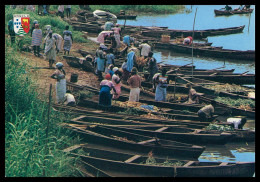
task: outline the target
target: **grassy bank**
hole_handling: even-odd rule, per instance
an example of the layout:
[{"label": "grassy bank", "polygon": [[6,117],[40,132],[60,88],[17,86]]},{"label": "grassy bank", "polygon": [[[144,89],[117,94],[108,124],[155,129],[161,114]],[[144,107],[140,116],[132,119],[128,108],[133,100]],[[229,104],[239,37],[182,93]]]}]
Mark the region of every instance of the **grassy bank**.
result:
[{"label": "grassy bank", "polygon": [[[34,20],[36,20],[39,22],[39,26],[42,30],[44,33],[44,26],[47,25],[51,25],[53,33],[57,33],[61,35],[62,35],[65,28],[69,24],[62,19],[58,16],[55,15],[41,16],[37,14],[37,7],[35,12],[24,10],[16,8],[17,9],[13,9],[8,5],[6,5],[5,10],[5,33],[8,34],[8,29],[7,24],[8,26],[8,21],[13,18],[13,14],[29,14],[30,16],[30,21],[31,27]],[[78,31],[73,31],[73,29],[71,25],[69,29],[71,31],[72,31],[73,36],[73,40],[76,42],[87,43],[91,42],[89,40],[83,37],[83,33],[82,33]],[[30,37],[30,34],[28,34],[23,37]]]},{"label": "grassy bank", "polygon": [[170,13],[176,13],[182,10],[184,10],[185,6],[181,5],[90,5],[90,7],[93,11],[97,9],[104,10],[108,10],[112,13],[114,13],[116,14],[120,12],[120,10],[125,10],[126,12],[140,14],[151,13],[155,14]]},{"label": "grassy bank", "polygon": [[[63,128],[59,124],[68,121],[77,116],[71,113],[63,113],[54,111],[51,107],[50,114],[48,134],[47,135],[48,121],[48,97],[42,93],[38,93],[37,81],[32,78],[28,62],[30,61],[19,53],[19,47],[17,44],[11,45],[10,38],[6,36],[5,43],[5,176],[10,177],[31,177],[50,176],[54,177],[69,176],[82,176],[77,168],[76,163],[77,159],[71,157],[62,151],[65,148],[80,143],[79,137],[68,130]],[[49,24],[53,25],[54,29],[59,31],[59,28],[65,28],[66,22],[62,21],[56,17],[41,17],[31,12],[25,12],[19,9],[13,10],[6,6],[5,17],[5,23],[7,23],[14,13],[29,13],[32,20],[37,19],[41,25]],[[29,45],[31,39],[29,35],[22,38]],[[55,85],[53,85],[52,90],[55,90]],[[56,99],[52,97],[52,102]]]}]

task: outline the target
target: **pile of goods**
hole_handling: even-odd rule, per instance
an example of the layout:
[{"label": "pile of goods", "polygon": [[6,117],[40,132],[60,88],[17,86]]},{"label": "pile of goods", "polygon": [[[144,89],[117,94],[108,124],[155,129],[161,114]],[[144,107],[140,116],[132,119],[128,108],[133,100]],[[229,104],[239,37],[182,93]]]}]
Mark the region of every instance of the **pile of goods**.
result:
[{"label": "pile of goods", "polygon": [[148,60],[143,58],[145,57],[137,57],[136,62],[139,67],[144,67],[146,65],[147,61]]},{"label": "pile of goods", "polygon": [[209,131],[210,130],[225,131],[234,131],[234,128],[230,126],[226,126],[214,124],[209,124],[209,126],[205,127],[206,128],[204,129]]},{"label": "pile of goods", "polygon": [[255,109],[255,101],[254,101],[250,99],[233,99],[225,97],[217,97],[215,100],[218,102],[220,102],[227,105],[239,108],[239,109],[248,110],[254,111]]},{"label": "pile of goods", "polygon": [[241,92],[245,92],[254,91],[253,89],[249,89],[238,85],[232,84],[230,84],[226,83],[228,84],[216,85],[205,85],[206,88],[213,89],[217,92],[227,92],[232,93]]},{"label": "pile of goods", "polygon": [[160,110],[155,106],[149,107],[152,109],[148,109],[148,108],[150,105],[145,104],[138,102],[134,102],[128,101],[124,102],[118,101],[114,101],[112,104],[112,105],[117,106],[123,107],[126,108],[133,108],[138,110],[149,111],[153,111],[157,112]]}]

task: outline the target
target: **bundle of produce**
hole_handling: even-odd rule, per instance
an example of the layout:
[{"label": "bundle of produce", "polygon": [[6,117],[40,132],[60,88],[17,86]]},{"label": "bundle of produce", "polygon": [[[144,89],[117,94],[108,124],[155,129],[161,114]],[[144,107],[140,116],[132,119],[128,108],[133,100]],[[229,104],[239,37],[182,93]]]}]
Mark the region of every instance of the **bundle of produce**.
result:
[{"label": "bundle of produce", "polygon": [[254,101],[250,99],[233,99],[225,97],[217,97],[215,100],[218,102],[220,102],[227,105],[240,108],[246,110],[255,110],[255,101]]},{"label": "bundle of produce", "polygon": [[209,126],[205,127],[205,130],[210,130],[225,131],[234,131],[234,128],[230,126],[221,125],[213,124],[209,124]]},{"label": "bundle of produce", "polygon": [[249,89],[241,86],[239,85],[231,84],[225,83],[227,84],[217,85],[205,85],[206,88],[213,89],[217,92],[230,92],[228,93],[237,92],[247,92],[254,91],[253,89]]},{"label": "bundle of produce", "polygon": [[143,57],[137,57],[136,61],[137,65],[142,67],[146,65],[147,61],[148,60]]},{"label": "bundle of produce", "polygon": [[[115,101],[114,103],[113,101],[113,105],[122,107],[127,108],[134,108],[138,110],[153,111],[157,111],[156,112],[160,110],[155,106],[153,106],[145,104],[138,102],[133,102],[129,101],[123,102],[119,101]],[[152,106],[152,110],[151,109]]]}]

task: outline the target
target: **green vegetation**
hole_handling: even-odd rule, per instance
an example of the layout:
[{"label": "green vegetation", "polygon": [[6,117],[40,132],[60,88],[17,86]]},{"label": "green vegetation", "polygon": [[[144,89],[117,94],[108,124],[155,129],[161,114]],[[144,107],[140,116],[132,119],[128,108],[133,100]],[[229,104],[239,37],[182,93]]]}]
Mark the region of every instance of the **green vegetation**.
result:
[{"label": "green vegetation", "polygon": [[226,126],[214,124],[210,124],[209,126],[205,127],[205,130],[210,130],[225,131],[234,131],[234,128],[230,126]]},{"label": "green vegetation", "polygon": [[146,161],[139,163],[141,164],[150,165],[165,166],[172,166],[176,167],[178,166],[182,166],[186,163],[185,162],[179,161],[172,162],[167,159],[163,162],[162,163],[158,163],[155,159],[154,157],[150,156],[146,159]]},{"label": "green vegetation", "polygon": [[[47,115],[48,111],[48,104],[39,99],[48,100],[48,97],[37,92],[36,80],[31,77],[27,59],[19,55],[18,51],[21,45],[30,43],[30,37],[25,36],[18,44],[11,45],[10,38],[5,38],[5,176],[10,177],[28,177],[51,176],[82,176],[76,166],[77,159],[71,157],[62,151],[65,148],[79,142],[79,138],[76,134],[71,135],[72,132],[60,126],[59,124],[77,116],[70,113],[61,113],[51,109],[49,122],[48,137],[46,134],[48,119]],[[6,22],[10,18],[13,12],[6,11]],[[18,10],[14,13],[25,13]],[[9,10],[7,6],[5,10]]]},{"label": "green vegetation", "polygon": [[239,85],[231,84],[225,83],[227,84],[217,85],[205,85],[204,87],[211,89],[213,89],[217,92],[243,92],[254,91],[253,89],[249,89],[241,86]]},{"label": "green vegetation", "polygon": [[[18,8],[14,9],[10,8],[10,5],[6,5],[5,8],[5,33],[8,34],[8,21],[13,18],[13,14],[29,14],[30,16],[30,21],[31,27],[34,20],[36,20],[39,22],[40,30],[41,28],[44,34],[44,29],[45,25],[51,25],[53,33],[57,33],[61,35],[62,35],[65,28],[69,24],[62,19],[58,16],[54,15],[51,15],[41,16],[37,14],[37,7],[35,12],[19,9]],[[78,31],[74,31],[72,28],[72,26],[70,26],[69,30],[72,31],[73,39],[73,41],[78,42],[84,43],[88,43],[91,42],[87,39],[83,37],[83,33]],[[30,34],[28,34],[21,38],[22,39],[28,37],[30,37]],[[30,44],[29,45],[32,43],[30,42],[29,41]]]},{"label": "green vegetation", "polygon": [[166,13],[176,13],[180,11],[180,10],[184,10],[185,7],[182,5],[90,5],[90,7],[92,10],[93,11],[98,9],[100,10],[104,10],[109,11],[116,14],[120,12],[120,10],[125,10],[128,14],[128,12],[141,14],[146,13],[155,13],[159,14]]},{"label": "green vegetation", "polygon": [[124,111],[120,112],[122,111],[119,111],[118,114],[131,115],[129,116],[134,115],[136,116],[140,114],[138,114],[139,110],[139,109],[131,107],[128,108]]},{"label": "green vegetation", "polygon": [[227,105],[231,106],[236,107],[247,110],[254,110],[255,108],[255,101],[250,99],[233,99],[226,97],[217,97],[215,100],[218,102],[220,102]]}]

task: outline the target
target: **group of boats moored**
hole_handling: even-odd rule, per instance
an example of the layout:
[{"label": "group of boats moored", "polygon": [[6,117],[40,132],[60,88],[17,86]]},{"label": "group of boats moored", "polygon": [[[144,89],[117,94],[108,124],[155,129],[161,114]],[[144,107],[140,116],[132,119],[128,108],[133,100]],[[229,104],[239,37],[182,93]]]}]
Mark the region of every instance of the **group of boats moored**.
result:
[{"label": "group of boats moored", "polygon": [[[233,69],[198,69],[193,65],[185,65],[181,66],[162,64],[158,64],[160,69],[164,68],[168,70],[167,74],[171,82],[168,87],[167,94],[174,95],[174,99],[166,102],[153,101],[155,94],[151,91],[152,83],[146,80],[148,73],[142,72],[138,73],[143,79],[139,102],[140,106],[133,106],[125,105],[129,98],[130,87],[121,83],[122,93],[117,101],[112,101],[112,106],[108,109],[101,109],[98,103],[99,88],[67,82],[67,88],[75,94],[78,102],[76,107],[57,105],[51,105],[57,111],[78,113],[77,117],[66,123],[62,126],[70,129],[82,138],[82,144],[69,147],[63,151],[81,159],[80,168],[86,176],[137,177],[252,177],[255,172],[255,162],[202,162],[197,160],[205,150],[208,144],[217,145],[224,145],[228,143],[238,141],[255,142],[255,130],[233,129],[234,125],[217,116],[248,118],[255,118],[255,108],[249,110],[217,102],[215,114],[211,121],[205,122],[200,122],[197,113],[200,108],[218,97],[237,99],[245,99],[255,102],[255,98],[248,95],[255,90],[251,88],[242,86],[240,91],[215,90],[212,85],[221,87],[226,84],[255,84],[255,74],[235,74]],[[162,34],[167,34],[173,37],[181,37],[190,36],[193,31],[185,30],[174,30],[167,27],[150,27],[121,25],[124,29],[124,34],[149,40],[154,47],[168,49],[189,54],[193,51],[194,55],[231,59],[255,60],[255,51],[246,51],[230,50],[211,46],[212,43],[195,43],[191,46],[172,42],[164,43],[160,42]],[[70,20],[69,22],[76,30],[98,33],[102,30],[101,25],[97,20],[108,16],[114,17],[98,10],[92,19],[84,12],[79,12],[77,21]],[[82,49],[77,51],[84,57],[63,56],[69,65],[95,74],[95,67],[92,59],[86,59],[88,55],[94,57],[95,52],[88,52]],[[210,36],[223,35],[242,32],[245,26],[236,27],[194,31],[194,39],[200,39]],[[200,94],[200,103],[192,104],[178,101],[175,97],[176,93],[188,95],[187,83],[191,84],[194,89]],[[115,61],[115,66],[120,67],[124,61],[126,48],[119,51]],[[91,98],[84,98],[77,94],[83,91],[90,92],[94,94]],[[211,124],[222,126],[223,130],[213,130],[208,128]],[[115,15],[119,18],[127,19],[127,16]],[[149,109],[144,109],[140,107],[150,105]]]}]

